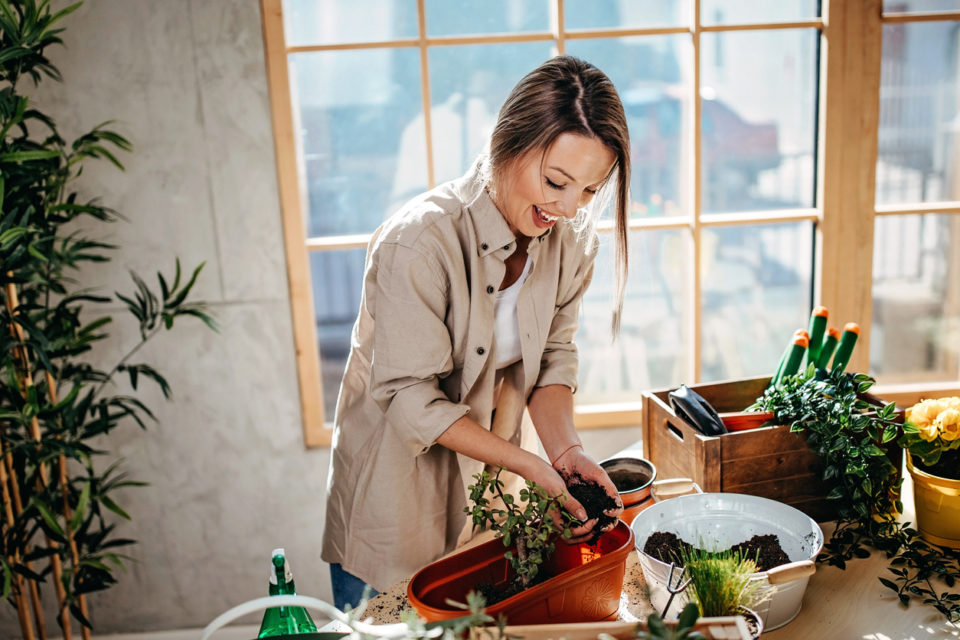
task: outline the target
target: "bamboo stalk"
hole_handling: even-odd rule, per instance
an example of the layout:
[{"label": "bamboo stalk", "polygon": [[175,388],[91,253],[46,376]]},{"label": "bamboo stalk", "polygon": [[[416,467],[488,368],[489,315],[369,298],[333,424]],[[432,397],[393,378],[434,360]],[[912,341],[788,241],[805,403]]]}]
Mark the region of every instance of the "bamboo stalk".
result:
[{"label": "bamboo stalk", "polygon": [[[45,535],[47,546],[57,551],[50,556],[50,565],[53,573],[55,594],[57,598],[60,622],[64,640],[72,640],[72,634],[68,608],[66,604],[66,593],[62,580],[63,567],[59,554],[59,545]],[[28,357],[23,329],[17,322],[11,322],[11,331],[14,338],[20,343],[17,349],[17,356],[20,361],[20,368],[17,373],[22,393],[26,395],[27,390],[34,385]],[[14,284],[11,282],[6,284],[6,298],[5,303],[12,320],[19,305],[17,290]],[[46,489],[49,485],[46,464],[40,461],[39,468],[38,484],[40,489]],[[38,418],[34,416],[30,422],[30,435],[35,442],[40,443],[41,437]]]},{"label": "bamboo stalk", "polygon": [[[65,455],[61,452],[58,459],[59,480],[61,485],[65,526],[73,564],[75,571],[79,566],[80,562],[78,549],[71,524],[72,517],[68,499],[67,464]],[[58,401],[56,386],[53,376],[49,371],[45,371],[46,380],[48,388],[48,395],[52,404],[56,405]],[[88,612],[85,595],[80,593],[77,597],[79,607],[84,619],[89,620]],[[84,640],[91,640],[91,633],[89,627],[81,623],[81,633]]]},{"label": "bamboo stalk", "polygon": [[[15,606],[20,626],[24,636],[25,640],[36,640],[35,632],[27,612],[28,606],[24,601],[26,597],[24,593],[24,577],[17,572],[13,572]],[[15,478],[11,478],[7,472],[8,456],[3,450],[2,440],[0,440],[0,455],[4,459],[0,464],[0,485],[2,485],[2,497],[4,504],[5,519],[8,527],[13,528],[15,520],[11,498],[11,494],[8,488],[8,480],[13,480],[12,485],[17,496],[19,492],[15,483]],[[31,595],[35,617],[39,625],[43,625],[42,618],[42,613],[39,609],[39,592],[33,589]],[[12,566],[20,562],[19,552],[14,549],[14,554],[9,559]],[[41,627],[42,638],[46,638],[45,627]]]}]

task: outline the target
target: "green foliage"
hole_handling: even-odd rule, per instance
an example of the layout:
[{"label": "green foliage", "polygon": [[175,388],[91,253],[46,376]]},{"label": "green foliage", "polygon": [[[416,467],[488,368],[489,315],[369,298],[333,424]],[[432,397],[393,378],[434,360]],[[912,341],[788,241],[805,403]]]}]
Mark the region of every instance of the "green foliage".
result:
[{"label": "green foliage", "polygon": [[755,561],[748,558],[743,554],[728,549],[720,552],[711,552],[692,547],[682,551],[682,561],[690,581],[686,591],[692,602],[696,603],[701,615],[709,617],[736,616],[740,614],[741,607],[754,607],[760,598],[760,581],[752,580],[757,568]]},{"label": "green foliage", "polygon": [[883,584],[896,592],[904,606],[914,598],[934,607],[951,622],[960,622],[960,597],[949,591],[939,592],[937,585],[942,581],[951,591],[960,577],[960,552],[939,547],[922,540],[910,524],[897,522],[897,516],[903,509],[899,496],[900,481],[897,471],[880,445],[902,440],[905,428],[901,423],[894,403],[877,407],[859,397],[873,385],[874,380],[867,375],[838,372],[828,374],[811,366],[804,372],[784,379],[767,390],[754,406],[774,413],[777,423],[791,425],[791,431],[806,433],[810,449],[821,458],[823,479],[828,488],[828,500],[837,505],[838,524],[817,560],[844,569],[850,559],[869,557],[871,547],[883,552],[890,560],[893,579],[881,578]]},{"label": "green foliage", "polygon": [[[10,495],[18,494],[20,506],[10,504],[14,519],[0,518],[0,554],[3,574],[2,597],[15,601],[15,575],[47,584],[53,579],[46,560],[58,555],[63,567],[61,581],[67,593],[64,604],[83,625],[90,625],[78,607],[78,596],[107,589],[115,583],[114,571],[127,559],[117,551],[134,541],[117,536],[116,517],[130,519],[115,497],[123,490],[143,485],[127,478],[116,462],[103,469],[96,439],[123,424],[145,425],[155,415],[135,394],[143,390],[142,380],[151,380],[167,398],[172,391],[162,374],[148,363],[131,361],[140,348],[160,332],[172,328],[177,317],[195,317],[214,328],[214,322],[203,303],[188,301],[203,265],[183,279],[178,260],[172,279],[158,272],[154,287],[133,273],[134,293],[111,297],[78,287],[74,279],[85,263],[109,263],[113,246],[85,236],[85,230],[117,220],[119,215],[94,199],[83,199],[73,185],[88,160],[105,160],[122,169],[117,153],[131,150],[130,142],[103,123],[68,143],[49,116],[32,107],[29,97],[19,92],[21,80],[59,79],[59,73],[46,56],[46,48],[61,43],[59,21],[79,7],[79,2],[53,13],[47,0],[0,0],[0,243],[0,297],[0,439]],[[139,338],[113,368],[104,371],[91,363],[93,346],[109,337],[107,331],[114,319],[108,310],[119,306],[129,309],[139,325]],[[133,393],[117,393],[115,375],[124,373]]]},{"label": "green foliage", "polygon": [[812,365],[806,372],[785,378],[778,384],[767,389],[757,403],[763,410],[774,411],[778,424],[791,424],[791,431],[805,433],[809,447],[821,457],[822,475],[828,490],[827,497],[836,508],[840,520],[855,520],[902,510],[902,506],[897,500],[899,486],[897,469],[880,446],[896,438],[900,432],[899,419],[894,402],[878,408],[860,397],[873,385],[873,380],[864,374],[827,373],[814,370]]},{"label": "green foliage", "polygon": [[[564,524],[576,522],[575,518],[561,508],[563,496],[549,497],[543,488],[531,481],[526,481],[526,486],[519,491],[519,501],[511,494],[503,492],[504,483],[499,479],[499,469],[495,477],[484,471],[472,477],[477,481],[469,487],[473,506],[465,509],[466,513],[470,514],[474,525],[482,529],[491,528],[509,550],[504,554],[514,570],[520,589],[529,586],[538,575],[541,567],[553,554],[556,535],[560,534],[569,539],[572,534],[569,527],[558,525],[553,516],[558,513]],[[504,508],[493,507],[488,494],[501,498]]]},{"label": "green foliage", "polygon": [[[639,624],[634,636],[635,640],[706,640],[706,636],[693,630],[695,624],[699,616],[699,611],[696,604],[690,602],[684,607],[679,616],[675,626],[668,626],[655,611],[647,618],[647,628],[645,631]],[[604,640],[613,640],[611,635],[601,634],[597,638]]]}]

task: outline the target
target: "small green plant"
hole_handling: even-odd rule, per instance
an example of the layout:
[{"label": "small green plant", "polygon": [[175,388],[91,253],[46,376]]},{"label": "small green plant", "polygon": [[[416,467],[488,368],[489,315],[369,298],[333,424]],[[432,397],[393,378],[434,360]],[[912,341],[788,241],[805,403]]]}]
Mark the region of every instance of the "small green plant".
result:
[{"label": "small green plant", "polygon": [[[950,622],[960,622],[960,597],[953,589],[960,579],[960,551],[946,549],[924,541],[909,523],[897,522],[897,514],[904,510],[899,498],[900,480],[897,470],[880,444],[909,441],[911,429],[902,427],[894,402],[877,408],[860,397],[873,386],[875,380],[865,374],[817,371],[811,366],[806,371],[785,378],[766,390],[753,406],[759,410],[774,411],[777,424],[789,424],[793,432],[805,433],[811,450],[822,460],[822,478],[829,489],[827,498],[837,505],[837,525],[817,560],[844,569],[850,559],[869,557],[871,547],[883,552],[890,559],[892,579],[880,578],[881,583],[896,592],[905,607],[913,598],[934,607]],[[938,591],[940,581],[949,589]]]},{"label": "small green plant", "polygon": [[[489,526],[502,541],[505,547],[515,546],[515,551],[508,550],[504,555],[514,569],[516,585],[521,590],[527,588],[537,578],[542,566],[552,555],[555,547],[554,542],[557,534],[569,538],[573,535],[567,524],[578,522],[562,508],[563,496],[549,496],[543,488],[531,481],[526,481],[526,485],[519,493],[519,499],[503,491],[504,483],[499,479],[500,469],[493,477],[486,470],[472,477],[477,481],[469,487],[472,506],[464,510],[472,516],[473,524],[484,530]],[[503,508],[494,507],[488,494],[502,501]],[[554,518],[555,513],[561,524]]]},{"label": "small green plant", "polygon": [[[706,640],[706,636],[693,630],[695,624],[699,616],[698,607],[693,603],[688,603],[681,612],[675,625],[669,627],[656,612],[652,613],[648,618],[645,630],[639,624],[633,640]],[[615,640],[608,634],[599,634],[597,640]]]},{"label": "small green plant", "polygon": [[711,617],[733,616],[741,614],[741,609],[755,606],[762,598],[760,581],[752,579],[757,570],[756,562],[738,551],[725,550],[720,552],[712,552],[692,547],[682,552],[682,560],[690,581],[686,591],[691,602],[696,604],[701,615]]}]

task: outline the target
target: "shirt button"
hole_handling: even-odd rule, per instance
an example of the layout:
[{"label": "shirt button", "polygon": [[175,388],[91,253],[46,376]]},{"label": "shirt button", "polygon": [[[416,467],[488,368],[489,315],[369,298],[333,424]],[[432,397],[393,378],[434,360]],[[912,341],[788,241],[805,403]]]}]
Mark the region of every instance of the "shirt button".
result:
[{"label": "shirt button", "polygon": [[488,244],[486,243],[482,243],[481,245],[481,249],[483,250],[487,250],[488,248]]},{"label": "shirt button", "polygon": [[476,352],[478,355],[482,355],[485,353],[485,349],[482,347],[478,347],[476,351]]},{"label": "shirt button", "polygon": [[510,250],[511,246],[510,244],[506,245],[504,247],[505,250]]},{"label": "shirt button", "polygon": [[493,294],[495,290],[493,286],[492,285],[488,285],[486,289],[487,293],[489,294]]}]

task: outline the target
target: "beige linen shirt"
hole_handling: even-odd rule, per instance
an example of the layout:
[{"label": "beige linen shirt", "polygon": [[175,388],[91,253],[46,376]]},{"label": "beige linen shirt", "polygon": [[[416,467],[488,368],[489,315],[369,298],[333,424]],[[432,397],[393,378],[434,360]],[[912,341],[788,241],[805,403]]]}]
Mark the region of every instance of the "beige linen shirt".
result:
[{"label": "beige linen shirt", "polygon": [[408,203],[377,230],[368,248],[361,308],[352,332],[352,345],[338,399],[332,447],[322,556],[382,591],[469,539],[466,487],[483,465],[435,443],[438,436],[465,414],[500,436],[535,451],[535,434],[524,417],[525,402],[535,387],[561,383],[575,390],[578,361],[574,338],[582,295],[591,278],[597,242],[562,222],[529,244],[528,253],[533,265],[516,302],[523,358],[498,376],[495,369],[494,302],[505,271],[505,260],[516,250],[516,239],[473,170],[461,179],[446,183]]}]

